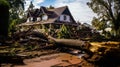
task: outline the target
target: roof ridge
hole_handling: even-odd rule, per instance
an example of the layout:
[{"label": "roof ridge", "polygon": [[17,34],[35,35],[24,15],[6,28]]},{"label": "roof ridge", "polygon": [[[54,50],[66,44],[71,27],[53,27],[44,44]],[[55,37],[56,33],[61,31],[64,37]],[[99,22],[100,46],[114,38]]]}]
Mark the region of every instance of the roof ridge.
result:
[{"label": "roof ridge", "polygon": [[69,6],[60,6],[62,7],[53,8],[55,9],[66,8]]},{"label": "roof ridge", "polygon": [[68,8],[68,6],[64,6],[56,8],[53,10],[58,16],[54,19],[57,20],[62,13],[63,13],[66,8]]}]

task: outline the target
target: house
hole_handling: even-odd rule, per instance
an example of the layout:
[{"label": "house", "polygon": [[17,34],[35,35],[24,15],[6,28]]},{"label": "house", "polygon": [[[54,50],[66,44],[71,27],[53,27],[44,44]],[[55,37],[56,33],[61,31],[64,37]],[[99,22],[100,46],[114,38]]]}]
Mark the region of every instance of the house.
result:
[{"label": "house", "polygon": [[68,6],[66,6],[55,8],[47,8],[43,6],[41,6],[40,9],[29,9],[27,12],[27,19],[25,23],[19,24],[20,27],[25,27],[34,26],[40,28],[42,28],[43,24],[45,26],[43,27],[50,28],[51,26],[55,29],[59,29],[63,24],[72,27],[70,28],[75,27],[77,27],[78,24],[77,24],[72,15],[70,11],[69,10]]}]

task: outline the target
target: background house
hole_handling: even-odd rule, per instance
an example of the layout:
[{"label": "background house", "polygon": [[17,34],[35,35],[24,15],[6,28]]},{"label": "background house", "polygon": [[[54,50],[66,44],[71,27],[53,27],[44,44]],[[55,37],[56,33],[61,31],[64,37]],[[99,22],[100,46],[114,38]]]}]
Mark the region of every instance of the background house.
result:
[{"label": "background house", "polygon": [[39,26],[37,27],[42,28],[43,24],[44,26],[45,27],[50,28],[51,26],[55,29],[59,29],[61,26],[61,25],[65,24],[63,25],[70,26],[72,28],[73,27],[77,27],[78,24],[77,24],[72,15],[70,11],[69,10],[68,6],[66,6],[55,8],[47,8],[43,6],[41,6],[40,9],[36,9],[30,8],[27,10],[27,18],[26,22],[19,25],[19,26],[23,27],[34,26]]}]

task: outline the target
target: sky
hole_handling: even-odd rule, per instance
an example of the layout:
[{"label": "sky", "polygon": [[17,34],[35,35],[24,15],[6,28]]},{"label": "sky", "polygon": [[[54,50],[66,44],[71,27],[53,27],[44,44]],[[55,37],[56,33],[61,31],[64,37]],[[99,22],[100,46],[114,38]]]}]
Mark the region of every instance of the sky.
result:
[{"label": "sky", "polygon": [[91,24],[92,18],[97,15],[94,13],[93,12],[87,5],[86,3],[90,1],[91,0],[26,0],[25,9],[27,9],[31,1],[32,1],[34,6],[36,7],[34,8],[40,8],[40,6],[46,6],[47,7],[51,5],[55,7],[55,8],[64,6],[68,6],[69,9],[73,16],[76,21],[80,21],[82,23],[86,23]]}]

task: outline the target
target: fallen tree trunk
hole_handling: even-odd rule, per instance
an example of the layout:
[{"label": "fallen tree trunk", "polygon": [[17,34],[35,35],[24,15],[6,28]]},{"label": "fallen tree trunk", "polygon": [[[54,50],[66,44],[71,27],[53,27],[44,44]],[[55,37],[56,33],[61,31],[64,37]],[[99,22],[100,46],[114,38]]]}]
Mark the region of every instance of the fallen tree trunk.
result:
[{"label": "fallen tree trunk", "polygon": [[29,30],[18,33],[16,33],[16,36],[13,36],[14,39],[19,41],[21,43],[26,43],[31,40],[34,41],[32,40],[36,41],[40,41],[38,42],[43,41],[47,43],[51,43],[55,45],[55,46],[62,47],[69,47],[79,49],[84,51],[88,53],[92,53],[89,48],[91,47],[90,43],[86,41],[71,39],[57,39],[50,36],[47,37],[45,34],[38,32],[34,31],[30,31],[32,30],[30,28]]},{"label": "fallen tree trunk", "polygon": [[92,51],[91,53],[90,48],[91,46],[89,42],[79,40],[71,39],[57,39],[50,36],[48,37],[50,41],[50,42],[55,44],[56,46],[63,47],[63,46],[66,47],[70,47],[82,50],[90,54],[92,54]]},{"label": "fallen tree trunk", "polygon": [[120,58],[120,43],[118,42],[119,43],[107,42],[103,43],[103,42],[96,44],[98,43],[93,44],[93,43],[90,44],[89,42],[77,40],[71,39],[58,39],[50,37],[49,38],[53,40],[53,44],[54,43],[58,46],[60,47],[65,46],[79,49],[85,51],[87,54],[88,52],[89,57],[85,58],[87,61],[92,62],[100,66],[101,67],[101,66],[110,67],[110,66],[114,67],[118,67]]}]

